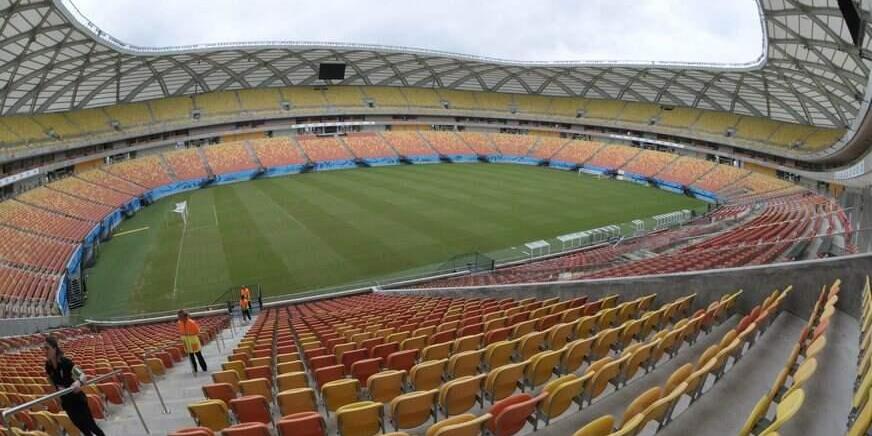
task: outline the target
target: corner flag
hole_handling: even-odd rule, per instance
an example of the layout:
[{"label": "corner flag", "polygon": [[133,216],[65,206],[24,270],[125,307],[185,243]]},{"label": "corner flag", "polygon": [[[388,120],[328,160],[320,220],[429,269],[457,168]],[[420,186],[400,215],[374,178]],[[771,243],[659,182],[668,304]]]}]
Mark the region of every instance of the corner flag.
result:
[{"label": "corner flag", "polygon": [[181,216],[185,225],[187,222],[187,201],[182,201],[184,202],[176,203],[176,208],[172,211],[175,213],[179,213]]}]

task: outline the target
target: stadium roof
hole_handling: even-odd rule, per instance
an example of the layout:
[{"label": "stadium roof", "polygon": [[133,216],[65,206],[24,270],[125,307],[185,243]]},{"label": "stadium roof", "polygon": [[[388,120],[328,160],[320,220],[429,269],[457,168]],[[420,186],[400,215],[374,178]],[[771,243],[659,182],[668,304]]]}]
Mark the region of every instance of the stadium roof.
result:
[{"label": "stadium roof", "polygon": [[[349,66],[345,79],[330,84],[412,86],[640,101],[729,112],[826,127],[851,127],[866,111],[872,37],[861,38],[861,46],[857,48],[836,0],[760,0],[759,9],[764,36],[760,58],[746,64],[593,62],[577,63],[547,62],[520,62],[443,52],[383,46],[282,41],[165,47],[137,47],[115,39],[82,16],[69,0],[0,0],[0,115],[62,111],[213,91],[263,87],[326,84],[318,79],[318,65],[323,62],[344,62]],[[870,10],[870,1],[861,1],[862,17]],[[872,33],[872,26],[863,23],[862,33]]]}]

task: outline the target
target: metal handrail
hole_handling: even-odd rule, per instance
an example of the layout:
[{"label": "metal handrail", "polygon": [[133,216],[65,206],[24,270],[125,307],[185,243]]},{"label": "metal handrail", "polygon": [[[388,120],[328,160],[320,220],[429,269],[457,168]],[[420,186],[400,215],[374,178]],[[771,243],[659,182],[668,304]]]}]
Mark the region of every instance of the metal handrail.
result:
[{"label": "metal handrail", "polygon": [[[18,413],[29,409],[34,406],[54,399],[70,393],[74,392],[75,388],[69,387],[41,397],[4,410],[0,414],[0,422],[5,430],[4,433],[10,436],[15,435],[12,429],[8,424],[8,417]],[[87,385],[95,384],[107,379],[115,377],[123,372],[121,369],[116,369],[107,374],[101,375],[92,379],[87,379],[79,389]],[[148,433],[148,431],[143,420],[142,424]]]},{"label": "metal handrail", "polygon": [[157,395],[162,408],[162,413],[167,415],[171,413],[166,404],[161,393],[157,383],[156,377],[147,361],[148,357],[153,355],[156,353],[165,351],[167,349],[157,349],[145,352],[142,357],[143,362],[152,384],[154,386],[156,394]]}]

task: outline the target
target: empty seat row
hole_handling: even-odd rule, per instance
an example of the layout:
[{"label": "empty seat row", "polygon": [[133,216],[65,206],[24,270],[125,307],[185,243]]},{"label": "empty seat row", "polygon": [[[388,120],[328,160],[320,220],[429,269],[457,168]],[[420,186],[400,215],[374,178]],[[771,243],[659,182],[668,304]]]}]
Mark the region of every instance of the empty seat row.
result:
[{"label": "empty seat row", "polygon": [[857,373],[855,378],[852,402],[852,409],[849,415],[849,429],[847,434],[851,436],[867,435],[872,426],[872,379],[870,368],[872,364],[872,330],[872,289],[869,277],[867,275],[862,293],[862,300],[860,324],[860,338]]},{"label": "empty seat row", "polygon": [[459,137],[463,140],[468,147],[473,150],[476,154],[484,156],[493,155],[497,154],[497,151],[488,135],[484,133],[472,132],[467,132],[458,132]]},{"label": "empty seat row", "polygon": [[829,328],[830,319],[835,312],[835,305],[838,300],[840,281],[836,280],[830,287],[824,286],[808,320],[782,369],[778,374],[771,387],[754,406],[740,432],[740,436],[757,435],[765,435],[776,432],[796,414],[804,403],[805,395],[803,387],[814,375],[818,367],[816,356],[826,347],[827,341],[826,335]]},{"label": "empty seat row", "polygon": [[374,133],[360,133],[358,134],[350,134],[343,139],[345,143],[355,156],[362,159],[373,159],[393,157],[397,157],[397,155],[386,142],[382,136]]},{"label": "empty seat row", "polygon": [[[687,363],[674,370],[662,386],[653,386],[642,393],[629,403],[620,419],[616,419],[613,415],[606,415],[593,420],[575,432],[573,436],[600,436],[615,435],[634,436],[647,430],[650,423],[656,423],[656,432],[663,429],[676,417],[690,408],[701,397],[711,390],[755,344],[759,336],[763,334],[780,311],[782,302],[790,291],[789,287],[783,291],[776,291],[762,303],[741,319],[736,327],[726,332],[717,343],[705,349],[694,362]],[[721,303],[713,302],[709,309]],[[680,401],[686,397],[685,403]]]},{"label": "empty seat row", "polygon": [[381,135],[398,155],[407,157],[424,156],[432,156],[437,154],[428,144],[421,135],[414,131],[389,131],[381,134]]},{"label": "empty seat row", "polygon": [[[499,434],[513,434],[532,414],[521,411],[535,411],[547,399],[547,413],[540,418],[545,422],[566,411],[562,401],[541,390],[555,375],[570,376],[587,363],[578,399],[594,400],[611,383],[617,388],[633,378],[639,368],[651,369],[664,356],[673,357],[681,344],[693,342],[699,332],[707,330],[733,308],[737,294],[733,295],[687,319],[695,296],[680,299],[652,309],[653,295],[618,304],[614,297],[589,303],[582,299],[567,301],[482,301],[373,296],[352,297],[294,306],[288,316],[265,311],[252,328],[252,339],[232,353],[223,371],[212,374],[216,383],[203,388],[208,400],[190,406],[196,422],[217,431],[253,420],[282,432],[290,430],[282,421],[295,421],[301,413],[308,413],[313,427],[322,429],[317,413],[322,405],[327,419],[334,415],[340,434],[374,434],[388,426],[397,429],[412,429],[433,420],[432,431],[456,425],[471,428],[490,427]],[[493,404],[484,418],[466,414],[474,405]],[[409,313],[409,318],[396,318],[393,311]],[[288,341],[287,322],[292,328],[294,342]],[[519,386],[534,393],[514,394]],[[272,415],[273,406],[283,418],[276,420]],[[364,433],[356,433],[354,428],[365,428]]]},{"label": "empty seat row", "polygon": [[271,138],[264,138],[249,141],[249,144],[257,157],[258,161],[266,168],[280,167],[292,165],[302,165],[306,163],[307,159],[294,140],[290,137],[275,137]]},{"label": "empty seat row", "polygon": [[207,160],[209,167],[215,175],[219,175],[257,169],[258,166],[252,158],[253,153],[249,151],[246,142],[239,141],[209,146],[203,148],[204,154]]},{"label": "empty seat row", "polygon": [[204,160],[200,153],[200,149],[196,148],[189,148],[169,152],[162,154],[169,167],[177,180],[183,180],[206,179],[208,175]]},{"label": "empty seat row", "polygon": [[313,162],[322,162],[345,161],[353,160],[355,158],[342,143],[334,136],[321,137],[313,136],[300,136],[296,138],[309,160]]},{"label": "empty seat row", "polygon": [[115,208],[121,207],[127,203],[133,198],[132,195],[122,193],[118,191],[96,184],[87,181],[77,177],[67,177],[51,183],[50,188],[78,198],[98,203],[107,206]]}]

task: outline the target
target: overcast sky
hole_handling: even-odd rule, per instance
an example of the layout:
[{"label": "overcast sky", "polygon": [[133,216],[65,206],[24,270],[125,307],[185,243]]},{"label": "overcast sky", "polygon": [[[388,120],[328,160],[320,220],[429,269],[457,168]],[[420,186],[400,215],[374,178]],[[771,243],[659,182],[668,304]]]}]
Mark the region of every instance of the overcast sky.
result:
[{"label": "overcast sky", "polygon": [[142,46],[167,46],[214,42],[267,41],[283,40],[369,43],[431,49],[523,61],[617,60],[713,62],[717,63],[746,62],[756,59],[761,51],[761,33],[755,0],[440,0],[436,1],[384,0],[368,1],[328,0],[71,0],[83,14],[105,31],[126,42]]}]

